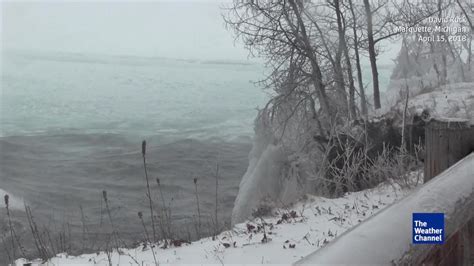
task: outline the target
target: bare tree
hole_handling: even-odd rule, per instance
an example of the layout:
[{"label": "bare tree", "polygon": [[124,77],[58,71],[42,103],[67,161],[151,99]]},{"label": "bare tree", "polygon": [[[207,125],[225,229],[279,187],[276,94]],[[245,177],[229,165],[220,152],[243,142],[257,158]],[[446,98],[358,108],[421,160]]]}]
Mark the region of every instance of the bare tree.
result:
[{"label": "bare tree", "polygon": [[349,82],[349,108],[350,116],[353,120],[357,118],[355,101],[355,88],[351,60],[349,54],[349,50],[346,41],[345,21],[339,0],[334,0],[333,4],[336,13],[338,33],[339,37],[339,48],[343,51],[345,59],[347,70],[347,75]]},{"label": "bare tree", "polygon": [[[325,134],[321,121],[334,119],[337,113],[327,92],[326,78],[321,63],[320,52],[314,42],[314,32],[308,27],[309,21],[304,13],[305,9],[304,2],[295,0],[269,2],[265,1],[252,1],[235,1],[229,10],[225,19],[227,26],[235,31],[237,38],[242,39],[252,55],[258,55],[266,59],[266,63],[272,70],[271,74],[262,82],[265,86],[277,92],[277,96],[271,99],[267,106],[272,106],[274,115],[279,110],[288,110],[281,105],[295,103],[287,116],[298,113],[295,108],[299,108],[308,113],[308,117],[318,125],[320,136]],[[289,99],[300,99],[293,101]]]},{"label": "bare tree", "polygon": [[357,29],[358,28],[357,23],[357,19],[354,6],[352,2],[352,0],[349,0],[348,3],[352,18],[352,23],[353,43],[353,47],[355,55],[355,61],[357,72],[357,77],[360,95],[360,99],[361,111],[363,116],[367,116],[368,112],[367,102],[365,92],[365,90],[362,77],[362,70],[360,61],[359,48],[359,39]]},{"label": "bare tree", "polygon": [[364,0],[364,6],[366,14],[367,31],[368,45],[369,59],[371,66],[372,78],[373,86],[374,108],[377,109],[381,108],[379,83],[376,56],[374,36],[373,27],[373,11],[369,2],[369,0]]}]

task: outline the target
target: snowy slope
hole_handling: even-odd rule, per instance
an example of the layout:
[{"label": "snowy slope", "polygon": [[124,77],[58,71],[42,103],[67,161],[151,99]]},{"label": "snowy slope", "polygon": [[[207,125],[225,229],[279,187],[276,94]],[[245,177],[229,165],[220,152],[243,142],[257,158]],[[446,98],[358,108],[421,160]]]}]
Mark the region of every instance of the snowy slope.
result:
[{"label": "snowy slope", "polygon": [[432,118],[442,119],[445,118],[458,118],[470,120],[473,125],[474,123],[474,83],[459,83],[444,86],[432,92],[418,95],[410,99],[408,105],[408,109],[414,109],[416,113],[420,114],[424,109],[428,109]]},{"label": "snowy slope", "polygon": [[[408,116],[421,115],[423,111],[428,111],[431,119],[443,120],[448,119],[460,119],[470,121],[471,124],[474,124],[474,83],[457,83],[443,86],[425,91],[419,91],[419,89],[410,89],[410,96],[407,108]],[[399,114],[403,113],[405,106],[404,94],[403,91],[398,92],[394,89],[386,93],[391,96],[393,101],[397,101],[392,105],[388,105],[374,114],[375,117],[384,115],[386,112],[395,111]]]},{"label": "snowy slope", "polygon": [[[160,265],[183,264],[221,264],[225,263],[254,264],[273,264],[277,263],[286,264],[291,264],[325,245],[346,231],[407,194],[410,190],[401,188],[395,184],[383,184],[373,189],[346,194],[344,197],[333,199],[309,196],[295,206],[279,210],[271,217],[259,218],[236,225],[232,230],[223,232],[213,240],[212,238],[205,238],[189,244],[182,243],[181,247],[174,247],[163,249],[159,245],[153,248]],[[111,254],[112,264],[128,265],[135,264],[154,265],[152,250],[148,247],[141,246],[134,249],[122,249]],[[96,254],[87,254],[75,257],[61,254],[49,261],[49,265],[80,264],[93,264],[108,265],[107,254],[103,252]],[[26,260],[18,260],[16,265],[20,265]]]},{"label": "snowy slope", "polygon": [[[402,200],[394,204],[369,220],[351,230],[323,249],[319,250],[297,262],[299,264],[321,263],[326,264],[361,264],[386,265],[396,263],[408,252],[411,246],[412,222],[412,213],[445,213],[446,234],[449,235],[456,226],[463,222],[464,218],[474,217],[474,152],[467,157],[415,191]],[[454,218],[463,217],[460,222]]]}]

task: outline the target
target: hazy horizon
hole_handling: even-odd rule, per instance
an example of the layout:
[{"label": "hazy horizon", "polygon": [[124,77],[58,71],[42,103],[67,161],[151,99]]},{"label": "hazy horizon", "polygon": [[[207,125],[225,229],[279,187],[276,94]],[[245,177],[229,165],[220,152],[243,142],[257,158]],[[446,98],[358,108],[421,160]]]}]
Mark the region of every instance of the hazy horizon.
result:
[{"label": "hazy horizon", "polygon": [[12,2],[2,2],[2,51],[27,51],[45,53],[51,52],[131,56],[159,57],[185,59],[208,60],[248,60],[248,52],[242,44],[236,43],[231,32],[226,29],[221,14],[226,1],[185,1],[171,2],[160,1],[156,2]]},{"label": "hazy horizon", "polygon": [[[235,40],[233,32],[226,29],[222,16],[222,8],[228,5],[230,1],[199,1],[188,0],[172,2],[166,1],[144,2],[72,2],[68,1],[56,2],[35,1],[31,2],[1,2],[2,18],[2,51],[22,51],[40,53],[73,53],[93,55],[156,57],[199,60],[212,60],[261,61],[261,59],[249,57],[249,53],[241,42]],[[378,57],[380,65],[392,65],[398,51],[399,43],[384,42],[382,47],[387,53],[382,52]]]}]

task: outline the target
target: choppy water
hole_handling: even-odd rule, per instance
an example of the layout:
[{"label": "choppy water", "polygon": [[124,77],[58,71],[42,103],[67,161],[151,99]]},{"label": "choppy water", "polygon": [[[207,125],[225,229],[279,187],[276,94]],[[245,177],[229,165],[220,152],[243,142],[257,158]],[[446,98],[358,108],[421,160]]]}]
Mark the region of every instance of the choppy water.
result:
[{"label": "choppy water", "polygon": [[[257,65],[232,62],[210,62],[173,60],[169,59],[46,54],[3,54],[2,63],[2,76],[0,158],[0,188],[26,201],[39,221],[58,227],[66,221],[79,232],[82,223],[79,206],[83,207],[88,226],[98,228],[107,221],[101,202],[102,190],[107,190],[115,222],[122,232],[131,240],[141,239],[141,229],[137,215],[138,210],[146,213],[145,182],[140,148],[142,138],[148,141],[147,158],[154,196],[159,196],[155,178],[159,177],[167,203],[172,205],[174,219],[185,223],[196,213],[193,178],[197,176],[200,200],[204,213],[214,209],[215,197],[214,174],[216,162],[220,164],[218,198],[221,221],[228,220],[241,177],[247,168],[253,120],[256,114],[256,107],[264,104],[266,97],[251,81],[257,81],[262,75],[263,69]],[[21,229],[26,230],[25,224],[21,222],[25,215],[20,210],[13,212]],[[0,222],[6,218],[3,208],[0,212]]]}]

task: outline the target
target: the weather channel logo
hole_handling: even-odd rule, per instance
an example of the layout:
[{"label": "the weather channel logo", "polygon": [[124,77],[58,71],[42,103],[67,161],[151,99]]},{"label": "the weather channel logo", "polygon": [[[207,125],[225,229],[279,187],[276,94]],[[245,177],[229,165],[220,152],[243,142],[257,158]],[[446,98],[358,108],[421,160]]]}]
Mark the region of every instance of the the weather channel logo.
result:
[{"label": "the weather channel logo", "polygon": [[412,229],[413,237],[413,244],[444,244],[444,213],[413,213],[413,225],[412,223],[413,231]]}]

